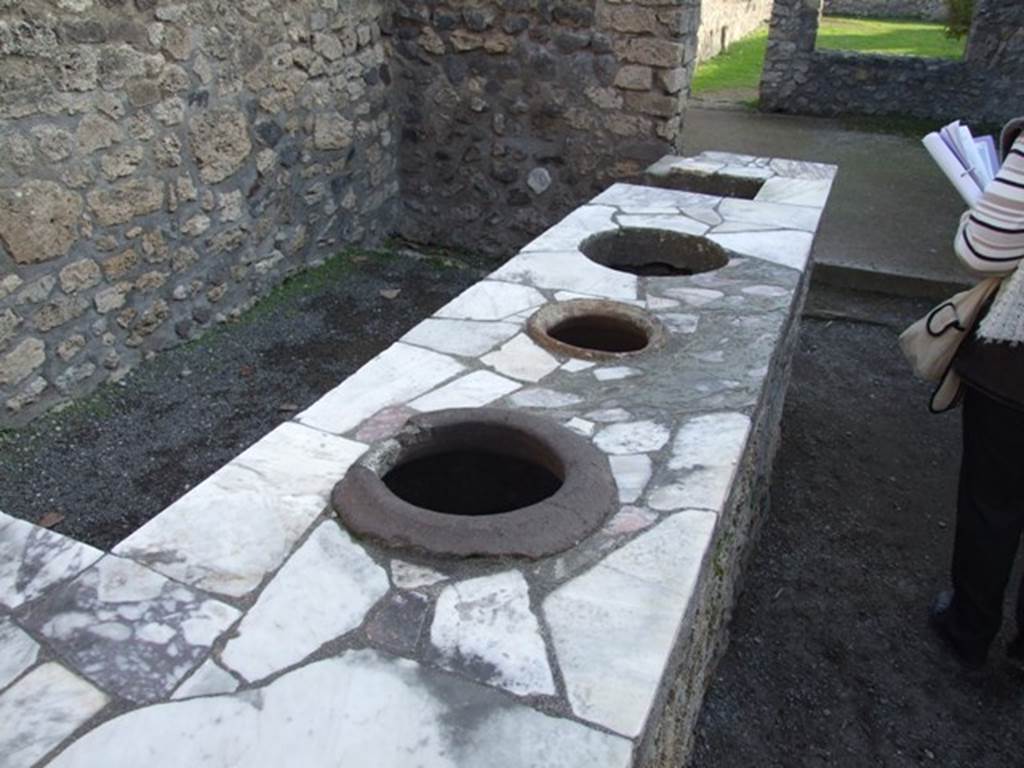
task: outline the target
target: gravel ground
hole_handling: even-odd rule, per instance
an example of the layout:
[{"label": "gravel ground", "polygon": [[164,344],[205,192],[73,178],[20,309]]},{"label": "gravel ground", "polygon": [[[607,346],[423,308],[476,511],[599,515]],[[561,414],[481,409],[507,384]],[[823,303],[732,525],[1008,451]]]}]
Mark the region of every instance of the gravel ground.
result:
[{"label": "gravel ground", "polygon": [[135,369],[122,385],[107,386],[90,398],[22,429],[0,433],[0,510],[35,522],[61,519],[52,528],[107,550],[250,444],[328,391],[426,316],[499,265],[494,261],[470,255],[419,257],[415,254],[383,252],[336,257],[321,268],[292,279],[238,322],[218,328],[200,340],[162,354]]},{"label": "gravel ground", "polygon": [[[732,639],[703,708],[694,766],[1000,766],[1021,765],[1022,677],[997,659],[982,675],[967,676],[946,659],[925,628],[926,605],[944,583],[951,545],[959,415],[930,416],[924,406],[929,387],[912,381],[895,346],[897,331],[926,310],[927,304],[813,288],[784,416],[784,433],[772,490],[773,510],[752,558],[732,626]],[[290,283],[245,318],[188,346],[167,352],[137,369],[124,383],[24,429],[0,434],[0,509],[31,520],[62,518],[53,528],[107,549],[244,448],[341,380],[426,315],[498,265],[472,257],[443,261],[380,254],[341,262]],[[380,293],[401,287],[395,299]]]},{"label": "gravel ground", "polygon": [[731,641],[704,703],[692,766],[776,766],[1020,766],[1024,752],[1022,675],[1005,664],[999,640],[988,669],[974,676],[960,671],[932,638],[926,624],[927,604],[945,584],[954,527],[954,496],[959,455],[959,413],[933,417],[924,407],[930,388],[911,379],[896,346],[897,332],[928,309],[925,303],[814,289],[805,318],[783,420],[783,439],[772,485],[772,511],[751,560],[731,628]]}]

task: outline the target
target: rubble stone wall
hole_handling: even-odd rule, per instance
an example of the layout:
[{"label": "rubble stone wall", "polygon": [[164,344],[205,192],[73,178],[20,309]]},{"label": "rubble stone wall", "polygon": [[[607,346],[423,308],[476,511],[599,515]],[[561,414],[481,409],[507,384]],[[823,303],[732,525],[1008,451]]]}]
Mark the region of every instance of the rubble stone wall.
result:
[{"label": "rubble stone wall", "polygon": [[383,0],[238,0],[178,0],[0,0],[0,425],[15,423],[62,399],[123,375],[141,358],[235,315],[287,274],[345,245],[373,241],[392,230],[398,192],[396,129],[391,111],[388,44],[381,31],[390,22]]},{"label": "rubble stone wall", "polygon": [[945,20],[948,14],[946,0],[824,0],[824,14],[831,16],[846,16],[872,18],[891,18],[914,19],[937,22]]},{"label": "rubble stone wall", "polygon": [[698,61],[704,61],[716,55],[729,45],[747,36],[770,19],[773,0],[703,0],[701,7],[701,17],[699,33]]},{"label": "rubble stone wall", "polygon": [[883,115],[907,115],[939,121],[961,118],[975,122],[999,123],[1019,114],[1024,103],[1024,3],[1006,0],[978,0],[965,58],[961,61],[861,54],[814,50],[821,10],[821,0],[775,0],[760,94],[762,110],[819,115],[854,114]]},{"label": "rubble stone wall", "polygon": [[650,162],[678,147],[684,104],[696,55],[699,0],[644,0],[635,3],[600,0],[477,0],[471,3],[398,0],[393,39],[401,102],[402,233],[410,239],[510,253],[608,184],[637,176]]},{"label": "rubble stone wall", "polygon": [[372,244],[395,232],[415,241],[510,253],[610,183],[637,177],[651,161],[678,148],[686,96],[696,56],[700,0],[192,0],[0,0],[0,427],[21,422],[62,401],[124,376],[139,360],[237,316],[287,275],[351,245]]}]

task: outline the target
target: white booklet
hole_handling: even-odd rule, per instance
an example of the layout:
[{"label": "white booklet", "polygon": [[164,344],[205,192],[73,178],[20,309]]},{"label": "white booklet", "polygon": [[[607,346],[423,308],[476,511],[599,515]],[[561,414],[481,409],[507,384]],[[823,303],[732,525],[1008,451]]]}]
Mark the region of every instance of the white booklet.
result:
[{"label": "white booklet", "polygon": [[930,133],[922,140],[926,149],[966,202],[972,207],[999,171],[999,162],[994,139],[990,136],[974,137],[967,126],[955,121],[934,132]]}]

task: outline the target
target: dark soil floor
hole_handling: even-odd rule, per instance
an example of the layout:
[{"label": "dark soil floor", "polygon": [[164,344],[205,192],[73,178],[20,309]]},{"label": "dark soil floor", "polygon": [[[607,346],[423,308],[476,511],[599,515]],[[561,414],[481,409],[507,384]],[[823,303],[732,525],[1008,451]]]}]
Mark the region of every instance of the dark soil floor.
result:
[{"label": "dark soil floor", "polygon": [[[929,388],[912,380],[895,346],[898,331],[928,307],[920,303],[814,287],[804,324],[784,418],[784,433],[772,490],[773,509],[749,566],[732,627],[732,639],[703,708],[694,766],[1015,766],[1024,764],[1022,676],[1003,665],[1001,657],[981,676],[967,677],[945,658],[926,630],[925,608],[943,585],[951,543],[959,416],[931,417],[924,407]],[[55,529],[107,549],[259,437],[331,388],[420,319],[497,265],[474,257],[446,259],[375,255],[347,258],[289,283],[244,319],[142,365],[124,383],[24,429],[0,434],[0,510],[29,519],[55,521]]]},{"label": "dark soil floor", "polygon": [[119,385],[111,385],[64,411],[38,420],[28,427],[0,433],[0,510],[35,522],[60,520],[51,528],[107,550],[267,432],[319,398],[422,319],[498,266],[496,261],[465,254],[428,256],[400,250],[345,254],[286,283],[238,322],[219,327],[194,343],[164,353],[138,367]]},{"label": "dark soil floor", "polygon": [[896,346],[898,332],[928,308],[925,303],[813,288],[804,321],[783,420],[783,438],[772,484],[771,511],[749,565],[731,627],[731,641],[707,695],[699,725],[693,767],[783,766],[1022,766],[1024,757],[1024,675],[1006,666],[999,641],[988,669],[974,676],[961,672],[934,641],[926,624],[927,605],[945,584],[954,524],[954,497],[959,456],[959,412],[935,417],[924,407],[930,388],[911,379]]}]

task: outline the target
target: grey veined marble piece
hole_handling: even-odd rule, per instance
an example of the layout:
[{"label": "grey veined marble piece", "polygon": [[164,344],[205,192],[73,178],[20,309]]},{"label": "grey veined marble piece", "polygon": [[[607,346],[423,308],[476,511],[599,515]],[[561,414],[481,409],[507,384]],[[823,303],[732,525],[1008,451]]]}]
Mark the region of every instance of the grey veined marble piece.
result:
[{"label": "grey veined marble piece", "polygon": [[582,575],[560,586],[544,600],[543,610],[549,626],[573,711],[584,720],[599,723],[618,733],[634,737],[642,732],[698,580],[703,558],[715,526],[715,515],[706,512],[688,511],[677,514],[644,533]]},{"label": "grey veined marble piece", "polygon": [[105,706],[108,699],[103,693],[54,662],[50,662],[35,669],[0,695],[0,764],[7,768],[29,768]]},{"label": "grey veined marble piece", "polygon": [[39,646],[33,639],[7,618],[0,617],[0,691],[9,684],[35,663],[38,655]]},{"label": "grey veined marble piece", "polygon": [[167,696],[187,674],[202,662],[214,641],[239,617],[239,611],[190,588],[174,582],[130,560],[108,555],[73,581],[55,591],[30,610],[23,623],[46,636],[56,651],[80,672],[105,689],[134,702],[150,702]]},{"label": "grey veined marble piece", "polygon": [[459,582],[446,587],[438,599],[431,631],[431,640],[440,657],[442,666],[519,694],[555,694],[555,688],[538,622],[531,610],[527,582],[519,571],[507,571],[502,573]]},{"label": "grey veined marble piece", "polygon": [[61,581],[74,577],[101,557],[103,553],[85,544],[0,512],[0,604],[13,609],[42,595],[47,589]]},{"label": "grey veined marble piece", "polygon": [[265,588],[238,628],[238,636],[229,641],[221,656],[223,663],[252,682],[300,661],[327,641],[345,634],[361,624],[367,612],[389,589],[387,574],[335,521],[326,521],[320,525],[284,565]]},{"label": "grey veined marble piece", "polygon": [[551,768],[613,768],[629,765],[632,745],[628,740],[529,709],[481,686],[424,668],[412,661],[390,658],[372,651],[352,651],[285,674],[264,688],[230,695],[163,704],[130,712],[91,731],[55,758],[50,768],[182,768],[272,767],[333,768],[340,766],[447,768],[525,768],[530,765]]}]

